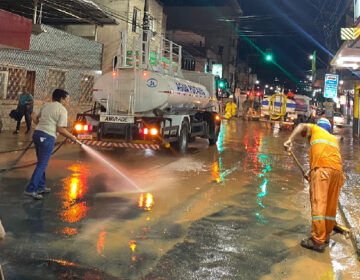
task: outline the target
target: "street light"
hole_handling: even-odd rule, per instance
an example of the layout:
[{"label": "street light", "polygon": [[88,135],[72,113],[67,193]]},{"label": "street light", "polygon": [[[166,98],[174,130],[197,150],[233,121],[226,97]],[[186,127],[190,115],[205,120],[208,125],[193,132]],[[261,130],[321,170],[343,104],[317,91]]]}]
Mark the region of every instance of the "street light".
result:
[{"label": "street light", "polygon": [[270,90],[273,90],[273,87],[270,87]]},{"label": "street light", "polygon": [[269,85],[265,85],[265,88],[269,88]]},{"label": "street light", "polygon": [[258,80],[254,83],[259,84],[261,82]]},{"label": "street light", "polygon": [[313,59],[313,55],[310,55],[309,58],[311,61]]},{"label": "street light", "polygon": [[339,85],[341,85],[345,84],[344,83],[343,79],[342,81],[341,79],[339,83],[341,84]]}]

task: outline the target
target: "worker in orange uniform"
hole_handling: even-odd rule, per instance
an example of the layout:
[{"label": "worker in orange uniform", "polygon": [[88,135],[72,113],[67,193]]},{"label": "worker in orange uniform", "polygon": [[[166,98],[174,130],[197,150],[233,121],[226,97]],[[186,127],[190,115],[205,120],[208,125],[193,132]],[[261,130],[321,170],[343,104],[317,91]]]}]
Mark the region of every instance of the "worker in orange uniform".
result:
[{"label": "worker in orange uniform", "polygon": [[301,246],[310,249],[321,252],[325,251],[325,247],[329,242],[331,233],[335,225],[336,212],[340,190],[346,180],[342,170],[342,162],[337,139],[331,133],[331,124],[326,118],[322,118],[315,124],[302,124],[298,125],[283,146],[289,151],[291,151],[294,138],[300,135],[304,137],[308,137],[310,141],[310,151],[309,155],[310,163],[310,172],[308,177],[310,184],[310,196],[312,216],[312,224],[311,237],[301,241]]}]

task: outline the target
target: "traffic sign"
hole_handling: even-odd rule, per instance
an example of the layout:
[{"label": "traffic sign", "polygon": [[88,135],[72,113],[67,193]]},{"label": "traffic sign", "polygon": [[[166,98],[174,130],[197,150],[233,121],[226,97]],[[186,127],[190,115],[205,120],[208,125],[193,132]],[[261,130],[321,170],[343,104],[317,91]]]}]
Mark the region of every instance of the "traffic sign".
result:
[{"label": "traffic sign", "polygon": [[327,98],[333,98],[337,97],[338,78],[338,75],[330,74],[326,74],[325,76],[325,80],[324,97]]}]

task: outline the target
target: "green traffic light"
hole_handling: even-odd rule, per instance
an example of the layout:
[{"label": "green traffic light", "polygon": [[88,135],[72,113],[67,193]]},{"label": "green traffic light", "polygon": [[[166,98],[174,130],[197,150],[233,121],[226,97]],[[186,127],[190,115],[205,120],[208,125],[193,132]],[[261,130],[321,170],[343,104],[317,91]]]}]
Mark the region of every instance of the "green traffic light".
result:
[{"label": "green traffic light", "polygon": [[272,55],[268,54],[267,56],[266,54],[266,60],[268,61],[272,61]]},{"label": "green traffic light", "polygon": [[220,88],[224,88],[225,85],[224,82],[220,82],[219,85]]}]

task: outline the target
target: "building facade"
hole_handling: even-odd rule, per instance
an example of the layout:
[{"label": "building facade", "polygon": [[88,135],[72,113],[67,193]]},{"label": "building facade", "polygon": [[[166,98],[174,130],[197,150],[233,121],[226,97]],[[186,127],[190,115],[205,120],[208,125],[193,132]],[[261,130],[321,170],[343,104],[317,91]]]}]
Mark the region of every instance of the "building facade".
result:
[{"label": "building facade", "polygon": [[195,1],[183,1],[181,6],[166,6],[166,12],[168,19],[167,30],[169,34],[176,34],[176,32],[195,32],[205,38],[205,45],[206,65],[205,69],[211,73],[213,69],[214,65],[221,65],[222,69],[222,76],[227,79],[233,92],[237,83],[238,51],[238,38],[237,33],[238,25],[235,18],[243,13],[237,1],[227,0],[222,1],[213,1],[212,5],[197,6]]},{"label": "building facade", "polygon": [[102,44],[90,40],[75,36],[47,25],[42,25],[43,33],[36,35],[31,34],[30,43],[30,47],[29,51],[4,48],[0,48],[0,124],[1,130],[10,130],[15,128],[15,122],[9,118],[10,111],[16,108],[18,103],[18,96],[21,91],[22,86],[26,86],[34,97],[36,107],[40,105],[45,101],[51,100],[52,91],[57,88],[62,88],[70,93],[73,106],[69,108],[71,114],[71,118],[75,117],[76,110],[87,109],[91,106],[92,98],[92,90],[95,78],[101,74],[101,66]]},{"label": "building facade", "polygon": [[[145,0],[97,0],[96,2],[99,6],[101,8],[115,19],[117,24],[115,25],[107,25],[100,27],[93,25],[69,25],[65,27],[65,31],[74,35],[92,39],[103,44],[102,68],[103,74],[113,70],[113,58],[118,52],[121,39],[121,32],[127,31],[127,49],[131,51],[134,38],[137,39],[142,37],[143,27],[143,21],[145,10]],[[153,35],[151,39],[152,52],[156,52],[160,47],[161,38],[165,37],[166,29],[166,14],[165,16],[162,3],[156,0],[147,0],[149,12],[149,26]]]}]

